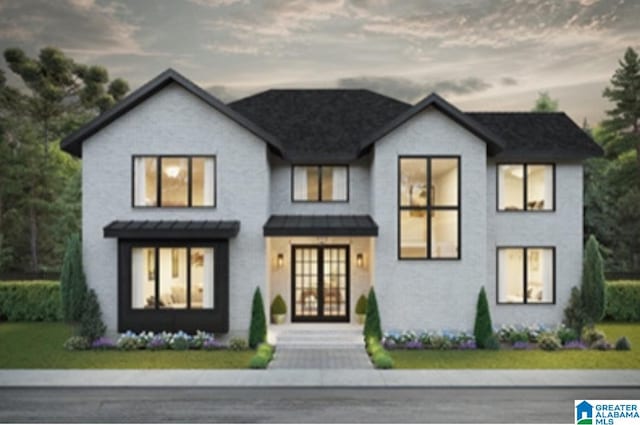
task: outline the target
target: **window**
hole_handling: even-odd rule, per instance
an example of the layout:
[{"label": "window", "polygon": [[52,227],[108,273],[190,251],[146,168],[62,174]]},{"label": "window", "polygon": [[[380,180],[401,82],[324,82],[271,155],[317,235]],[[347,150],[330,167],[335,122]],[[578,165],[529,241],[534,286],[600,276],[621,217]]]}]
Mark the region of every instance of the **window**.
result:
[{"label": "window", "polygon": [[555,198],[554,191],[555,167],[551,164],[499,164],[498,169],[498,211],[553,211],[555,207],[554,202]]},{"label": "window", "polygon": [[294,202],[343,202],[348,201],[348,166],[294,166],[292,169],[292,198]]},{"label": "window", "polygon": [[547,304],[555,302],[555,249],[551,247],[505,247],[498,249],[498,303],[535,304]]},{"label": "window", "polygon": [[133,309],[213,309],[214,303],[214,249],[210,247],[133,247],[131,252],[132,256],[131,267],[131,300]]},{"label": "window", "polygon": [[215,158],[202,156],[192,157],[164,156],[133,156],[133,207],[215,207]]},{"label": "window", "polygon": [[399,259],[460,259],[460,157],[400,157],[398,190],[399,194]]}]

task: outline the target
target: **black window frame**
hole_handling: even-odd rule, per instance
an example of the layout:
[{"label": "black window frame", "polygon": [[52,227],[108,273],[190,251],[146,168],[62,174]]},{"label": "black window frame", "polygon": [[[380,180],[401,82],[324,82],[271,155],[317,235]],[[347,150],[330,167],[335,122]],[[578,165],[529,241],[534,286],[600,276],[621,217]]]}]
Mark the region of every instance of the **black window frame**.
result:
[{"label": "black window frame", "polygon": [[[291,167],[291,203],[348,203],[350,199],[350,168],[348,164],[293,164]],[[322,200],[322,172],[324,167],[342,167],[346,168],[346,199],[342,200]],[[312,167],[317,168],[318,174],[318,200],[297,200],[295,197],[295,173],[294,171],[296,167],[303,167],[307,168]]]},{"label": "black window frame", "polygon": [[[462,245],[461,231],[462,215],[462,198],[461,191],[462,169],[461,155],[399,155],[397,162],[397,182],[396,186],[397,194],[397,258],[401,261],[457,261],[461,260]],[[426,160],[427,188],[432,187],[431,162],[432,159],[456,159],[458,163],[457,202],[457,206],[432,206],[429,198],[431,197],[427,196],[427,201],[425,206],[402,206],[400,189],[402,172],[401,164],[403,159],[422,159]],[[426,253],[426,257],[403,257],[401,249],[402,236],[401,229],[401,215],[403,211],[410,211],[415,210],[426,211],[427,226]],[[432,257],[432,213],[437,211],[455,211],[458,213],[457,228],[457,257]]]},{"label": "black window frame", "polygon": [[[519,245],[508,245],[504,246],[496,246],[496,305],[556,305],[556,285],[557,281],[556,276],[556,246],[533,246],[529,245],[525,246]],[[553,268],[552,275],[552,302],[527,302],[528,284],[528,250],[534,250],[536,249],[550,249],[552,253]],[[499,251],[508,249],[518,249],[523,250],[523,302],[510,302],[500,301],[500,260]]]},{"label": "black window frame", "polygon": [[[175,208],[180,209],[213,209],[217,207],[217,185],[218,181],[217,174],[217,155],[175,155],[137,154],[132,156],[131,175],[131,202],[132,208],[153,209],[171,209]],[[188,160],[188,187],[187,194],[188,200],[187,205],[179,206],[162,206],[162,189],[161,185],[162,177],[162,160],[166,158],[183,158]],[[135,183],[136,179],[135,172],[135,162],[137,158],[156,158],[156,205],[135,205]],[[195,158],[204,158],[213,160],[213,205],[193,205],[193,171],[192,160]]]},{"label": "black window frame", "polygon": [[[175,331],[182,330],[186,332],[194,333],[199,330],[224,333],[228,332],[229,326],[229,255],[228,240],[213,239],[209,240],[192,240],[172,239],[168,240],[130,239],[119,239],[118,244],[118,331],[123,332],[128,330],[137,331]],[[133,247],[142,248],[214,248],[214,281],[212,282],[214,293],[214,308],[182,309],[160,308],[148,309],[132,308],[132,259],[131,255]],[[159,258],[156,253],[155,263],[156,295],[158,291],[159,273],[158,265]],[[190,293],[187,298],[190,304]]]},{"label": "black window frame", "polygon": [[[550,213],[556,211],[556,164],[549,162],[500,162],[496,164],[496,211],[502,213],[521,213],[525,212],[542,213]],[[528,174],[527,169],[529,165],[534,166],[552,166],[552,192],[553,208],[549,209],[528,209]],[[519,210],[509,210],[500,208],[500,183],[500,167],[503,166],[523,166],[523,209]]]}]

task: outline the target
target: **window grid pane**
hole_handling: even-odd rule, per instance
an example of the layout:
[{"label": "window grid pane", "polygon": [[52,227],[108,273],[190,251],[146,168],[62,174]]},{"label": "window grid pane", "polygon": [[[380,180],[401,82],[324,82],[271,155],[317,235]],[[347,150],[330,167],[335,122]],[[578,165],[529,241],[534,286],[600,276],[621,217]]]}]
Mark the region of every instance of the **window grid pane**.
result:
[{"label": "window grid pane", "polygon": [[498,303],[530,304],[543,303],[554,303],[555,280],[554,276],[555,262],[554,248],[498,248],[497,254],[498,258]]}]

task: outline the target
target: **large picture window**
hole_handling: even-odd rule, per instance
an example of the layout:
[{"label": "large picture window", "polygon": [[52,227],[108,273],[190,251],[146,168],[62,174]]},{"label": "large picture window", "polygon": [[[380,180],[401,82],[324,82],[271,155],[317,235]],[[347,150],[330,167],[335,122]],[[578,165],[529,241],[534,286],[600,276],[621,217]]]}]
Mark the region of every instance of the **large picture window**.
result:
[{"label": "large picture window", "polygon": [[183,157],[177,156],[133,156],[133,207],[215,207],[215,156],[205,156]]},{"label": "large picture window", "polygon": [[136,309],[214,309],[214,249],[210,247],[153,247],[131,247],[131,308]]},{"label": "large picture window", "polygon": [[292,171],[292,198],[294,202],[343,202],[348,201],[348,166],[293,166]]},{"label": "large picture window", "polygon": [[399,157],[398,203],[399,239],[399,259],[460,259],[460,157]]},{"label": "large picture window", "polygon": [[551,211],[555,210],[554,179],[555,169],[553,164],[499,164],[498,169],[498,186],[497,195],[499,211]]},{"label": "large picture window", "polygon": [[555,249],[551,247],[500,247],[498,251],[498,303],[537,304],[549,304],[555,302]]}]

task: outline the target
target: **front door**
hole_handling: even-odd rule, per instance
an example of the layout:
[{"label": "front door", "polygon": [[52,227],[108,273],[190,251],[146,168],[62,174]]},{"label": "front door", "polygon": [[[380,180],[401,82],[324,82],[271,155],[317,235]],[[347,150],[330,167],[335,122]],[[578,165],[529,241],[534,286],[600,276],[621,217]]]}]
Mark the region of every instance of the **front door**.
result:
[{"label": "front door", "polygon": [[349,322],[349,245],[324,245],[320,246],[302,245],[293,245],[292,250],[292,303],[293,307],[292,316],[292,321],[297,322],[306,321],[317,322],[328,321]]}]

